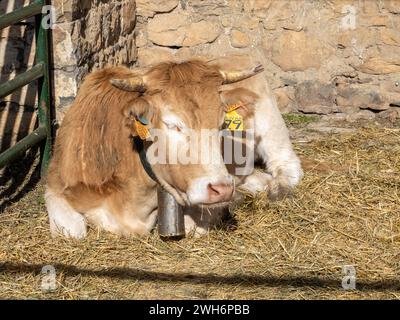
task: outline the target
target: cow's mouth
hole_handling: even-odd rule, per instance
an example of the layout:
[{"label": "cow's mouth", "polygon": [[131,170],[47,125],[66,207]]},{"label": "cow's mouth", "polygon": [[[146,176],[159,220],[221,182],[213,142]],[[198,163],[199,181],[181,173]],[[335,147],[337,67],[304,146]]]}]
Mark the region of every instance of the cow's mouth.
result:
[{"label": "cow's mouth", "polygon": [[211,203],[191,203],[186,193],[179,191],[178,192],[179,196],[184,200],[186,206],[190,207],[193,206],[197,206],[201,208],[208,209],[221,208],[228,207],[231,201],[226,201]]},{"label": "cow's mouth", "polygon": [[228,207],[230,203],[230,201],[226,201],[222,202],[214,203],[210,204],[208,203],[202,204],[198,204],[196,205],[203,209],[209,209],[224,208]]},{"label": "cow's mouth", "polygon": [[190,207],[193,206],[197,206],[201,208],[207,209],[222,208],[227,207],[230,205],[231,201],[233,199],[234,191],[230,200],[217,202],[206,202],[194,203],[190,202],[188,195],[184,192],[177,190],[177,192],[181,198],[182,199],[184,200],[186,206]]}]

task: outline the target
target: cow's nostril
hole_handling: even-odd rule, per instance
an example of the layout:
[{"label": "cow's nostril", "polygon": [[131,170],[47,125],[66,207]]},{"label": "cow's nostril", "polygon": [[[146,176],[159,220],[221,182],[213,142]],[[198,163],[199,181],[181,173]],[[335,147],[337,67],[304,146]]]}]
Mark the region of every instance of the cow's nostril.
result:
[{"label": "cow's nostril", "polygon": [[212,183],[208,184],[209,203],[215,203],[227,201],[231,198],[233,191],[233,186],[230,184],[221,183],[215,184],[210,184]]},{"label": "cow's nostril", "polygon": [[210,193],[211,194],[215,196],[216,196],[220,195],[221,191],[222,190],[220,190],[218,185],[212,185],[210,182],[208,185],[208,189]]}]

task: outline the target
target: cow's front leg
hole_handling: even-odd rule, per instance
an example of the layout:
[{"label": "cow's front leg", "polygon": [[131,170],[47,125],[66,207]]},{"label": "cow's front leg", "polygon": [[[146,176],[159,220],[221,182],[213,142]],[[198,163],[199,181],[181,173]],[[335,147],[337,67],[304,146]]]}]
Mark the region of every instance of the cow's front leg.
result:
[{"label": "cow's front leg", "polygon": [[146,212],[147,213],[141,212],[136,212],[134,216],[128,212],[124,215],[123,219],[120,220],[120,231],[114,233],[118,233],[122,235],[129,236],[145,236],[149,234],[153,230],[156,225],[157,220],[158,210],[154,208],[150,213]]},{"label": "cow's front leg", "polygon": [[280,113],[277,107],[275,99],[272,97],[264,98],[256,105],[254,120],[256,142],[256,157],[262,160],[266,169],[270,174],[272,178],[268,183],[269,195],[271,199],[278,199],[289,193],[299,182],[303,174],[300,161],[293,149],[286,126]]},{"label": "cow's front leg", "polygon": [[192,207],[185,207],[183,211],[184,213],[185,228],[185,232],[187,235],[192,234],[196,237],[199,237],[208,234],[209,231],[217,227],[221,223],[223,218],[229,213],[229,209],[226,207],[215,207],[211,208],[198,206],[194,206]]},{"label": "cow's front leg", "polygon": [[257,170],[256,169],[253,173],[245,178],[243,184],[238,186],[238,191],[244,193],[248,193],[254,196],[261,192],[267,192],[270,199],[275,200],[279,199],[291,193],[291,188],[285,176],[286,175],[278,174],[275,178],[270,173]]},{"label": "cow's front leg", "polygon": [[242,184],[239,185],[238,188],[239,191],[243,191],[251,194],[254,195],[260,192],[268,191],[272,182],[273,179],[271,174],[258,170],[254,170],[254,172],[250,175],[245,178]]},{"label": "cow's front leg", "polygon": [[61,235],[69,238],[73,238],[80,239],[86,237],[87,233],[87,224],[86,220],[81,213],[77,212],[68,202],[63,196],[57,194],[48,187],[45,194],[46,205],[48,213],[50,225],[50,230],[53,237]]}]

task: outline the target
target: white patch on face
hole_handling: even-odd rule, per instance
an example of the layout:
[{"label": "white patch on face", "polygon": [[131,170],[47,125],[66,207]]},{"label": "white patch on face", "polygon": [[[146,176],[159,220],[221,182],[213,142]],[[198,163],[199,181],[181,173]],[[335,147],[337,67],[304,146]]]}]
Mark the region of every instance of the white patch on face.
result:
[{"label": "white patch on face", "polygon": [[[167,163],[183,165],[193,164],[200,165],[201,177],[190,181],[186,195],[190,204],[215,203],[227,201],[231,195],[230,191],[233,190],[233,179],[228,173],[222,157],[219,130],[215,129],[209,129],[195,130],[189,129],[181,118],[171,112],[165,112],[162,117],[162,121],[165,126],[162,130],[162,134],[168,138],[163,140],[168,144],[167,149]],[[219,193],[210,193],[209,185],[214,185],[220,189]],[[166,149],[161,146],[158,151]]]},{"label": "white patch on face", "polygon": [[186,133],[187,129],[187,127],[183,120],[176,115],[172,113],[168,113],[163,115],[162,120],[165,126],[167,134],[170,139],[170,143],[172,142],[172,147],[175,149],[176,146],[173,146],[175,143],[178,144],[186,142],[186,139],[184,133]]},{"label": "white patch on face", "polygon": [[162,121],[168,129],[177,131],[177,129],[178,129],[183,132],[187,129],[187,127],[183,120],[181,118],[176,115],[172,113],[167,113],[162,116]]}]

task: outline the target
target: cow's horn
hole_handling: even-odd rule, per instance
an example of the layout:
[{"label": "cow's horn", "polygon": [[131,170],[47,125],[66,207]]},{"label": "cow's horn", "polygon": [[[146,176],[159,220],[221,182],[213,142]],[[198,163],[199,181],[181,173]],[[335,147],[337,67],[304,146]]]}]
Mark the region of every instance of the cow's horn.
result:
[{"label": "cow's horn", "polygon": [[255,67],[247,70],[241,71],[224,71],[220,70],[220,72],[224,80],[223,84],[229,84],[237,82],[251,77],[259,73],[264,71],[264,67],[260,64]]},{"label": "cow's horn", "polygon": [[111,79],[110,81],[112,85],[122,90],[133,92],[140,92],[142,93],[146,91],[146,86],[144,82],[142,77],[132,77],[134,78],[122,79]]}]

